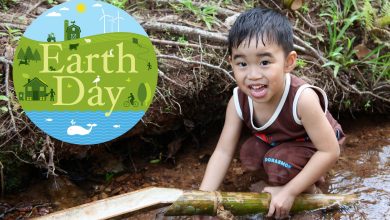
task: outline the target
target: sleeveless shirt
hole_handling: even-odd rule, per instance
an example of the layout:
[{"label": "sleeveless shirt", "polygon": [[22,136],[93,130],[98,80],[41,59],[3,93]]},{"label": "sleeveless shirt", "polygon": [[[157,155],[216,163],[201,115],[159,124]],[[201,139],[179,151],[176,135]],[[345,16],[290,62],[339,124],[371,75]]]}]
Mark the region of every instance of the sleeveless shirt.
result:
[{"label": "sleeveless shirt", "polygon": [[304,146],[314,147],[309,138],[297,114],[297,106],[299,97],[305,88],[311,88],[316,92],[319,97],[321,106],[328,120],[335,132],[337,139],[341,141],[344,136],[341,127],[338,123],[327,110],[328,100],[325,92],[318,87],[307,84],[305,81],[292,74],[286,74],[285,79],[285,88],[280,101],[275,111],[269,120],[264,125],[257,127],[254,121],[253,112],[253,102],[251,98],[244,93],[237,87],[233,91],[233,98],[237,114],[251,131],[256,136],[264,142],[272,146],[276,146],[282,143],[290,141],[298,141],[307,142]]}]

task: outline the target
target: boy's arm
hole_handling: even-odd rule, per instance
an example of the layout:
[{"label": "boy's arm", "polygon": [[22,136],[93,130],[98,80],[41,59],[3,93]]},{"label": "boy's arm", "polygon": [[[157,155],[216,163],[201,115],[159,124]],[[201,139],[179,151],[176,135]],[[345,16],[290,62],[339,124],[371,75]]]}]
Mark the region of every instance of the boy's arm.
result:
[{"label": "boy's arm", "polygon": [[227,171],[235,151],[236,146],[240,136],[242,124],[241,120],[238,116],[235,109],[233,98],[231,98],[229,102],[227,107],[225,121],[223,129],[217,145],[208,163],[204,177],[201,185],[199,190],[210,191],[214,191],[218,189]]},{"label": "boy's arm", "polygon": [[299,174],[277,192],[273,197],[268,215],[271,216],[275,211],[275,217],[286,217],[296,196],[303,192],[311,186],[323,175],[328,171],[338,158],[340,153],[340,149],[335,134],[320,105],[318,96],[313,90],[308,88],[303,91],[298,102],[298,114],[306,131],[317,150]]},{"label": "boy's arm", "polygon": [[306,131],[317,150],[317,151],[308,162],[300,173],[292,180],[285,187],[294,194],[297,195],[316,182],[321,176],[325,174],[338,159],[340,152],[340,148],[334,131],[324,113],[322,108],[319,103],[319,99],[316,93],[311,89],[305,89],[298,103],[298,114],[301,118],[301,121]]}]

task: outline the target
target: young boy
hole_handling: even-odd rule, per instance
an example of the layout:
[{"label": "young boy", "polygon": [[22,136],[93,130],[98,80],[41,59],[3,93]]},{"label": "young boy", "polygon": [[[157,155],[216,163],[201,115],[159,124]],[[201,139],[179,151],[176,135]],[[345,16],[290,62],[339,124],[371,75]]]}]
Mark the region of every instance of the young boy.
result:
[{"label": "young boy", "polygon": [[306,84],[303,80],[289,73],[294,69],[297,57],[297,53],[293,49],[293,32],[287,17],[272,10],[255,8],[243,13],[238,17],[229,33],[228,39],[230,56],[229,58],[238,87],[234,89],[233,95],[227,106],[225,122],[221,135],[215,150],[208,164],[200,189],[206,191],[213,191],[218,189],[225,175],[235,151],[240,136],[242,125],[247,125],[254,135],[241,146],[240,153],[240,158],[245,168],[249,170],[263,169],[268,176],[268,183],[273,186],[265,187],[263,191],[271,194],[272,198],[267,216],[273,216],[278,219],[287,217],[296,196],[303,192],[312,193],[317,192],[315,183],[326,173],[339,157],[340,150],[339,145],[344,140],[344,135],[340,126],[327,111],[327,100],[325,92],[317,87]]}]

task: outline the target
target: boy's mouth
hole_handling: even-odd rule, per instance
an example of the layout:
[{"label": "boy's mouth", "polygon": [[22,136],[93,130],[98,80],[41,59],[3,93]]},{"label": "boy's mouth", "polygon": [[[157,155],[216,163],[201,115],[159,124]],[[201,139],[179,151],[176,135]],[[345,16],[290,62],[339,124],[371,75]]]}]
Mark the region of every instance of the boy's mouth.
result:
[{"label": "boy's mouth", "polygon": [[252,96],[252,97],[257,98],[261,98],[265,96],[267,92],[267,85],[262,84],[258,84],[256,85],[249,85],[250,92]]}]

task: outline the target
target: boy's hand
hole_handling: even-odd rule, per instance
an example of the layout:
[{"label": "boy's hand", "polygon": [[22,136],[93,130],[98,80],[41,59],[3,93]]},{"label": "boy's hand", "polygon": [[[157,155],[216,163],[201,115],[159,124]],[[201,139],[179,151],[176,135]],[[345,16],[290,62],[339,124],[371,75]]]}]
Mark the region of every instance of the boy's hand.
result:
[{"label": "boy's hand", "polygon": [[289,214],[289,212],[292,206],[295,199],[295,196],[285,190],[284,191],[282,186],[278,186],[274,187],[265,187],[263,191],[263,192],[267,192],[271,194],[271,201],[268,214],[267,213],[267,217],[269,217],[273,216],[273,214],[276,219],[281,219],[288,218]]}]

